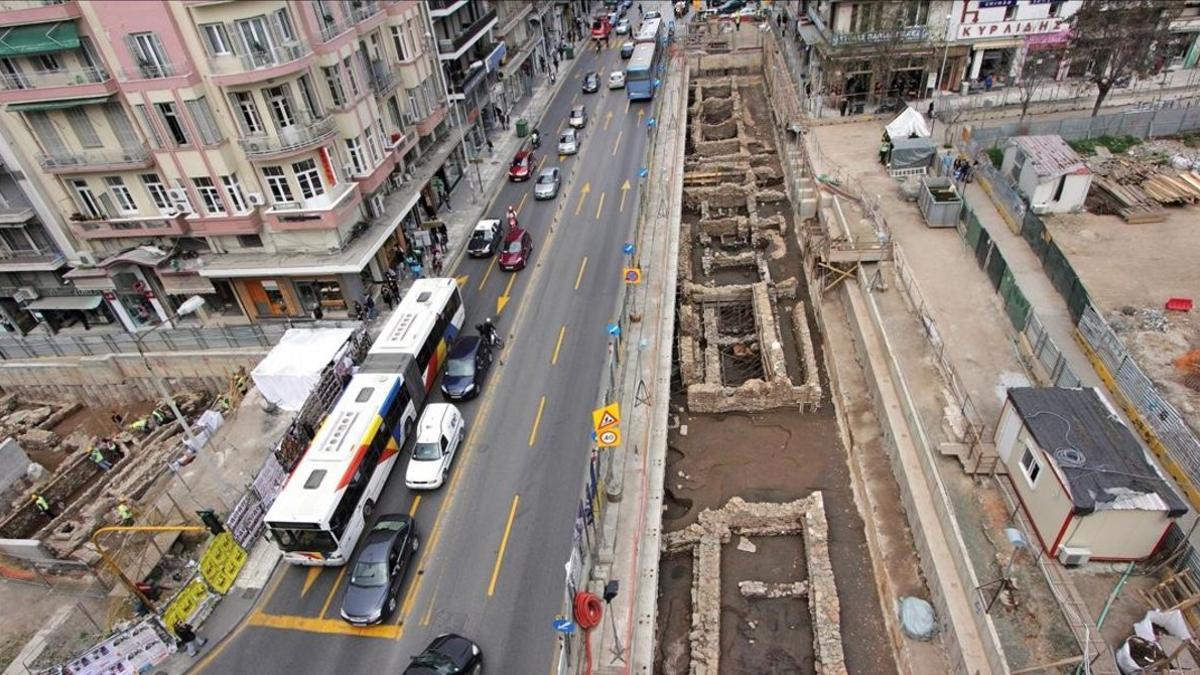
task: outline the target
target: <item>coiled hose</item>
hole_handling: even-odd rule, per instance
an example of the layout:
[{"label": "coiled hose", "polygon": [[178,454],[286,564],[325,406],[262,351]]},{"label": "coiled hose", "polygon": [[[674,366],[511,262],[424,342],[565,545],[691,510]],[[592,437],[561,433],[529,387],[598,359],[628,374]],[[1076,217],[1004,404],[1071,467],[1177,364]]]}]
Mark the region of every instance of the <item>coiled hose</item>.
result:
[{"label": "coiled hose", "polygon": [[581,591],[576,594],[574,602],[574,617],[576,622],[585,632],[585,653],[587,664],[586,674],[591,675],[590,631],[600,624],[603,612],[603,604],[601,599],[593,593]]}]

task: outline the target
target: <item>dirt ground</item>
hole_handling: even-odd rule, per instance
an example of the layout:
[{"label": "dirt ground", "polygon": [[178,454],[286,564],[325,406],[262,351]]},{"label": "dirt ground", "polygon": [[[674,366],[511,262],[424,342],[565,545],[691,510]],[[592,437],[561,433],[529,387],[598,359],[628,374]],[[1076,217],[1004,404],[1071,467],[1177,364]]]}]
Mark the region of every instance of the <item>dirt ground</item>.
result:
[{"label": "dirt ground", "polygon": [[[1191,252],[1200,248],[1199,207],[1166,208],[1167,220],[1161,223],[1130,225],[1118,217],[1084,213],[1045,218],[1048,230],[1065,253],[1092,297],[1144,371],[1164,392],[1198,433],[1200,428],[1194,420],[1200,409],[1200,392],[1186,385],[1172,362],[1184,353],[1200,347],[1200,321],[1195,314],[1163,311],[1166,300],[1173,297],[1185,297],[1200,303],[1200,267]],[[1159,315],[1166,319],[1165,329],[1160,330]]]},{"label": "dirt ground", "polygon": [[[841,602],[841,626],[848,670],[855,673],[895,673],[895,667],[888,645],[863,532],[863,524],[855,507],[845,455],[841,452],[831,411],[827,407],[823,413],[800,415],[791,410],[758,414],[684,415],[681,420],[688,433],[671,432],[667,471],[669,509],[664,515],[664,531],[674,531],[694,522],[703,508],[719,508],[735,495],[749,501],[788,501],[821,489],[829,523],[831,559]],[[794,537],[784,537],[768,543],[756,538],[757,553],[737,551],[733,542],[722,551],[722,673],[786,673],[813,672],[811,629],[807,606],[802,601],[741,599],[735,586],[738,580],[792,581],[804,579],[803,554]],[[665,560],[660,582],[660,643],[665,651],[685,637],[690,625],[691,560],[685,556]],[[747,621],[755,621],[757,629],[750,629]]]},{"label": "dirt ground", "polygon": [[[101,437],[111,436],[120,431],[111,418],[114,412],[118,412],[130,421],[134,420],[149,413],[153,408],[153,402],[143,402],[132,405],[119,405],[103,407],[95,406],[84,406],[70,415],[51,430],[61,438],[65,438],[77,430],[82,429],[92,436]],[[59,450],[47,450],[25,449],[31,460],[41,465],[52,473],[68,456]]]},{"label": "dirt ground", "polygon": [[64,607],[73,607],[71,614],[57,634],[60,638],[52,642],[42,656],[26,665],[51,665],[55,659],[70,656],[93,641],[94,637],[104,632],[108,603],[107,598],[81,594],[87,589],[81,585],[63,585],[57,590],[51,590],[36,583],[26,583],[0,579],[0,606],[6,609],[0,612],[0,670],[7,668],[31,636]]}]

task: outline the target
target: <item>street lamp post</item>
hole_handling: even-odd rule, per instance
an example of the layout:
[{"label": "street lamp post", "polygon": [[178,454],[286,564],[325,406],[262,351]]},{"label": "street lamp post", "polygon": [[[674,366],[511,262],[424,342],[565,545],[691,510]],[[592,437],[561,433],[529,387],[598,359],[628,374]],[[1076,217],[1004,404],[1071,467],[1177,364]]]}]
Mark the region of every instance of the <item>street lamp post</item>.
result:
[{"label": "street lamp post", "polygon": [[174,313],[169,316],[167,320],[142,334],[135,335],[135,345],[146,369],[155,385],[158,395],[166,399],[169,407],[176,418],[181,423],[184,434],[188,441],[195,442],[196,438],[188,422],[167,390],[166,385],[155,371],[151,367],[144,351],[143,340],[151,334],[166,325],[173,325],[173,321],[179,317],[191,314],[200,309],[206,303],[202,297],[194,295],[185,300]]}]

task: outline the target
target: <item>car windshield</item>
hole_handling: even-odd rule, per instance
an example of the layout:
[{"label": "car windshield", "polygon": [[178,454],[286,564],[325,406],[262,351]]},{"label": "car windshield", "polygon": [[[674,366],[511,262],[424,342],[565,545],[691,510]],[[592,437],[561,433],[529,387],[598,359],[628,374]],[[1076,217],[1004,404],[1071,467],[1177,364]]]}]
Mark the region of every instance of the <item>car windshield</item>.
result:
[{"label": "car windshield", "polygon": [[472,237],[473,242],[479,241],[480,242],[489,240],[491,237],[490,233],[486,231],[474,231]]},{"label": "car windshield", "polygon": [[367,562],[361,561],[356,563],[351,574],[350,584],[355,586],[369,588],[385,586],[387,582],[387,567],[385,563],[381,562]]},{"label": "car windshield", "polygon": [[439,459],[442,456],[440,444],[436,443],[417,443],[414,447],[412,455],[413,459],[426,461]]},{"label": "car windshield", "polygon": [[474,374],[474,360],[472,356],[449,360],[446,366],[446,375],[453,377],[468,377]]},{"label": "car windshield", "polygon": [[522,245],[520,239],[516,239],[508,243],[506,247],[506,252],[513,254],[520,253],[522,249]]},{"label": "car windshield", "polygon": [[583,108],[576,108],[571,111],[571,116],[574,118],[579,118],[583,116]]},{"label": "car windshield", "polygon": [[539,176],[537,183],[545,185],[551,184],[554,182],[554,178],[552,174],[543,174]]},{"label": "car windshield", "polygon": [[568,144],[574,142],[574,134],[565,133],[560,137],[560,142]]},{"label": "car windshield", "polygon": [[512,168],[521,168],[524,166],[525,162],[524,158],[515,158],[512,163]]},{"label": "car windshield", "polygon": [[429,669],[438,675],[453,675],[458,672],[458,668],[449,656],[438,652],[431,651],[427,651],[413,658],[411,664]]}]

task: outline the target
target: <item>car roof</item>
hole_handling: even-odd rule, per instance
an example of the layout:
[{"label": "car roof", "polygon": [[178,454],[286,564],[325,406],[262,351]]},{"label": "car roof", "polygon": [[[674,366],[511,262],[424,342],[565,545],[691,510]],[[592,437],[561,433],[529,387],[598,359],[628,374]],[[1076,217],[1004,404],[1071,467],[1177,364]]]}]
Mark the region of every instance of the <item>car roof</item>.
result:
[{"label": "car roof", "polygon": [[524,159],[533,154],[531,150],[521,150],[516,153],[514,160],[519,160]]},{"label": "car roof", "polygon": [[577,134],[577,130],[573,128],[566,128],[561,133],[562,136],[573,136]]},{"label": "car roof", "polygon": [[525,230],[521,228],[517,227],[512,227],[509,231],[505,238],[505,243],[509,243],[519,239],[525,234]]},{"label": "car roof", "polygon": [[574,114],[577,112],[585,111],[585,105],[579,104],[571,108],[571,113]]},{"label": "car roof", "polygon": [[481,341],[478,336],[462,336],[454,344],[447,358],[450,359],[457,359],[473,355],[478,348]]},{"label": "car roof", "polygon": [[558,171],[558,167],[551,167],[543,169],[540,173],[539,177],[553,176]]},{"label": "car roof", "polygon": [[500,221],[499,219],[483,219],[478,222],[473,231],[488,231],[499,225]]},{"label": "car roof", "polygon": [[448,416],[457,408],[452,404],[446,403],[432,403],[427,405],[418,422],[417,438],[419,442],[430,442],[439,438],[442,432],[446,428]]}]

